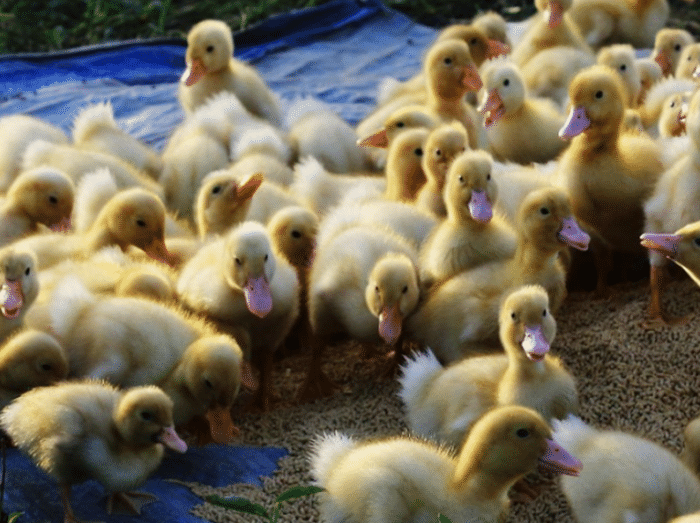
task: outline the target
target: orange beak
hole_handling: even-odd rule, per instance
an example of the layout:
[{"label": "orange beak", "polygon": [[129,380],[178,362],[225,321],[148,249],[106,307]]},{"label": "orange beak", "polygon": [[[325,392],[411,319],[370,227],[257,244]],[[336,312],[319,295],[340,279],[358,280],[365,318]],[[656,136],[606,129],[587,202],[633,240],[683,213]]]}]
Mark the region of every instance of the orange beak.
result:
[{"label": "orange beak", "polygon": [[155,238],[152,242],[143,249],[147,255],[156,260],[171,266],[177,263],[177,257],[172,254],[168,251],[164,240],[162,239]]},{"label": "orange beak", "polygon": [[358,145],[368,147],[387,148],[389,144],[386,129],[381,129],[381,130],[363,139],[358,141]]},{"label": "orange beak", "polygon": [[475,66],[473,65],[469,65],[464,68],[464,71],[462,76],[461,83],[468,91],[478,91],[483,85],[482,81]]},{"label": "orange beak", "polygon": [[210,425],[211,436],[215,443],[223,444],[224,443],[228,443],[240,433],[240,431],[234,424],[230,412],[230,408],[222,407],[217,407],[206,412],[206,417]]},{"label": "orange beak", "polygon": [[509,54],[511,50],[510,46],[498,40],[492,39],[488,39],[486,57],[488,59],[496,58],[497,56]]},{"label": "orange beak", "polygon": [[382,338],[387,344],[392,345],[397,341],[401,333],[402,327],[402,316],[397,302],[392,306],[385,306],[382,310],[379,316],[379,333]]},{"label": "orange beak", "polygon": [[667,76],[671,73],[672,65],[668,54],[665,50],[661,50],[654,58],[654,59],[659,65],[661,67],[663,76]]},{"label": "orange beak", "polygon": [[545,16],[547,20],[549,29],[553,29],[560,25],[562,21],[563,17],[563,8],[560,1],[556,0],[549,0],[547,9],[545,12]]},{"label": "orange beak", "polygon": [[207,72],[205,67],[203,63],[200,59],[195,59],[190,63],[182,77],[185,77],[184,82],[186,86],[191,86],[198,82]]}]

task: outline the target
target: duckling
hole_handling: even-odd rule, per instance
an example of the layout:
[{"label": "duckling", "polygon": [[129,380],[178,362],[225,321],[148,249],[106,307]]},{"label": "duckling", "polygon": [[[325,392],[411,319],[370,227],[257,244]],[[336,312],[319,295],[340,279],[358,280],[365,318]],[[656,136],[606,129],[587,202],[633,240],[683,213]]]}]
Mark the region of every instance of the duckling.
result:
[{"label": "duckling", "polygon": [[73,121],[73,138],[74,144],[82,148],[98,152],[105,152],[122,159],[154,179],[158,179],[164,164],[159,155],[139,141],[121,129],[116,123],[111,102],[106,102],[88,106],[80,112]]},{"label": "duckling", "polygon": [[450,450],[427,441],[403,437],[397,437],[359,443],[339,433],[322,435],[313,440],[310,461],[314,482],[326,490],[321,496],[321,511],[324,521],[354,520],[359,523],[431,521],[442,515],[452,521],[486,522],[494,523],[505,517],[509,504],[506,491],[522,477],[540,464],[559,473],[577,475],[581,464],[551,438],[551,429],[538,413],[520,406],[508,406],[493,410],[480,418],[456,456]]},{"label": "duckling", "polygon": [[579,457],[583,465],[579,478],[573,482],[562,476],[561,485],[576,519],[581,523],[604,523],[618,521],[642,521],[652,523],[663,523],[675,516],[686,514],[700,510],[700,480],[670,451],[653,442],[631,434],[609,430],[600,430],[588,425],[578,418],[572,415],[563,421],[553,420],[554,437]]},{"label": "duckling", "polygon": [[24,236],[39,232],[39,224],[58,230],[69,228],[74,198],[74,187],[72,181],[62,172],[53,168],[41,167],[20,173],[12,183],[4,200],[0,206],[0,245],[5,245]]},{"label": "duckling", "polygon": [[508,259],[514,255],[516,247],[516,234],[499,216],[494,216],[492,207],[495,202],[497,194],[497,187],[492,177],[493,161],[486,151],[466,151],[457,157],[450,167],[447,176],[447,184],[445,188],[445,200],[447,208],[447,218],[437,226],[420,250],[420,270],[422,283],[428,287],[434,283],[444,281],[459,273],[490,261]]},{"label": "duckling", "polygon": [[6,246],[0,253],[0,293],[0,312],[2,316],[0,320],[0,340],[4,340],[11,334],[22,327],[26,313],[38,296],[39,290],[36,256],[31,252]]},{"label": "duckling", "polygon": [[558,132],[566,119],[549,100],[529,98],[522,77],[515,65],[504,61],[495,61],[488,64],[482,72],[484,83],[484,98],[479,110],[484,117],[489,151],[500,161],[512,161],[523,164],[534,162],[544,163],[553,159],[568,145],[558,137]]},{"label": "duckling", "polygon": [[4,342],[0,350],[0,409],[3,409],[23,393],[35,387],[46,386],[65,379],[68,374],[68,362],[65,352],[59,343],[51,336],[43,332],[29,329],[21,331]]},{"label": "duckling", "polygon": [[430,132],[424,128],[408,129],[394,139],[388,152],[385,171],[386,183],[385,197],[392,200],[411,202],[415,200],[421,187],[426,183],[426,177],[423,167],[423,160],[425,145]]},{"label": "duckling", "polygon": [[684,439],[685,445],[680,457],[684,462],[696,475],[700,473],[700,417],[697,417],[688,424],[684,431]]},{"label": "duckling", "polygon": [[653,58],[648,57],[646,58],[640,58],[636,59],[636,63],[640,78],[641,87],[637,104],[640,106],[644,104],[646,100],[646,96],[652,86],[663,78],[663,73],[661,67]]},{"label": "duckling", "polygon": [[626,107],[633,108],[637,106],[637,102],[641,89],[641,81],[637,65],[635,52],[633,47],[628,44],[616,44],[602,48],[598,53],[597,58],[597,63],[601,65],[605,65],[616,71],[621,77],[626,88],[627,96]]},{"label": "duckling", "polygon": [[700,64],[700,43],[694,43],[685,47],[682,52],[675,70],[675,77],[677,78],[694,79],[698,77],[696,73]]},{"label": "duckling", "polygon": [[0,117],[0,134],[3,138],[0,148],[0,192],[6,192],[11,184],[22,168],[22,159],[26,149],[32,141],[41,140],[58,144],[67,145],[69,141],[68,137],[60,128],[40,119],[26,115],[16,114]]},{"label": "duckling", "polygon": [[691,45],[694,41],[692,35],[686,30],[671,28],[662,28],[656,34],[653,49],[651,56],[658,63],[661,68],[663,76],[668,76],[675,72],[679,65],[681,56],[685,47]]},{"label": "duckling", "polygon": [[439,217],[444,217],[447,213],[443,196],[443,192],[447,172],[455,157],[466,150],[468,139],[466,131],[461,123],[453,122],[449,124],[444,124],[432,130],[428,136],[423,149],[422,168],[427,180],[418,192],[416,200],[416,204],[419,208],[432,213]]},{"label": "duckling", "polygon": [[688,104],[690,100],[690,93],[686,92],[684,93],[677,93],[668,97],[662,109],[658,124],[659,137],[667,139],[686,135],[686,121],[688,108]]},{"label": "duckling", "polygon": [[458,448],[475,420],[494,406],[516,404],[534,409],[545,419],[557,418],[562,420],[568,413],[577,412],[577,395],[573,378],[564,368],[560,360],[548,353],[556,332],[556,323],[549,310],[548,295],[541,286],[523,286],[510,293],[501,306],[499,317],[499,336],[506,354],[469,357],[446,368],[442,367],[431,351],[414,356],[402,368],[400,396],[404,404],[410,429],[415,433]]},{"label": "duckling", "polygon": [[[20,450],[29,455],[39,467],[58,481],[64,510],[64,522],[78,523],[70,503],[70,490],[72,485],[91,479],[98,480],[112,495],[108,503],[110,513],[115,495],[126,496],[125,490],[141,485],[160,463],[166,446],[178,452],[186,452],[187,446],[174,431],[172,416],[173,402],[157,387],[139,387],[123,392],[105,383],[87,381],[61,384],[33,389],[18,398],[0,414],[0,424]],[[138,513],[133,502],[127,497],[132,509]]]},{"label": "duckling", "polygon": [[569,13],[572,6],[573,0],[535,0],[535,5],[538,11],[535,20],[515,46],[509,57],[514,64],[522,67],[541,51],[552,47],[563,46],[579,49],[585,53],[592,54],[592,49],[584,39],[579,28],[573,21]]},{"label": "duckling", "polygon": [[172,264],[176,262],[166,246],[164,238],[165,208],[159,197],[149,191],[139,188],[132,188],[118,193],[105,205],[88,231],[83,234],[61,234],[57,233],[37,235],[22,239],[12,244],[15,248],[33,251],[36,255],[39,269],[44,269],[54,265],[68,257],[79,258],[89,256],[104,246],[117,245],[124,251],[131,244],[142,250],[152,258],[167,264]]},{"label": "duckling", "polygon": [[597,292],[605,293],[608,264],[607,253],[611,249],[634,253],[639,251],[638,239],[644,223],[643,203],[651,194],[655,184],[664,169],[659,159],[661,152],[657,144],[647,136],[621,132],[624,111],[625,89],[619,76],[605,66],[594,66],[578,74],[570,86],[571,109],[566,123],[559,135],[573,141],[560,158],[558,172],[560,183],[569,192],[575,216],[595,239],[593,252],[598,270]]},{"label": "duckling", "polygon": [[274,95],[254,68],[232,57],[234,46],[231,31],[227,24],[218,20],[204,20],[192,26],[187,37],[188,45],[185,58],[187,66],[178,86],[178,97],[185,112],[191,113],[208,98],[219,91],[225,90],[235,93],[247,110],[256,116],[267,120],[277,127],[281,126],[282,120],[280,109]]},{"label": "duckling", "polygon": [[319,225],[319,219],[317,215],[305,207],[299,206],[287,206],[274,213],[267,224],[267,229],[273,242],[289,263],[296,268],[310,268],[313,259]]},{"label": "duckling", "polygon": [[[398,109],[388,115],[381,125],[381,127],[377,132],[370,128],[365,131],[369,124],[364,121],[359,124],[356,129],[356,134],[361,137],[358,141],[360,146],[388,149],[391,143],[396,136],[405,130],[418,127],[422,127],[431,129],[438,125],[438,121],[425,106],[413,104]],[[387,159],[384,157],[378,165],[381,168]],[[373,131],[373,134],[368,134]]]},{"label": "duckling", "polygon": [[654,44],[655,35],[665,26],[669,16],[668,0],[574,0],[570,12],[572,19],[579,28],[587,43],[597,49],[604,45],[615,43],[628,43],[637,48],[651,48]]},{"label": "duckling", "polygon": [[[653,85],[647,93],[645,103],[638,109],[642,117],[644,127],[650,135],[655,136],[661,114],[668,98],[676,94],[682,94],[694,91],[695,87],[694,81],[687,79],[665,78]],[[665,167],[670,167],[666,160],[664,160]]]},{"label": "duckling", "polygon": [[208,243],[182,268],[177,285],[177,292],[183,304],[191,310],[202,313],[224,327],[234,327],[247,358],[251,358],[261,372],[259,394],[256,399],[264,409],[269,408],[271,390],[269,382],[273,355],[288,333],[298,315],[299,285],[296,272],[273,248],[269,235],[261,223],[246,221],[231,229],[226,236]]},{"label": "duckling", "polygon": [[506,20],[498,13],[494,11],[487,11],[476,16],[472,21],[472,25],[473,25],[485,32],[488,38],[504,44],[508,49],[503,49],[503,54],[507,54],[510,52],[511,44],[508,34],[508,30]]},{"label": "duckling", "polygon": [[237,178],[242,179],[252,173],[261,173],[264,179],[275,183],[283,187],[288,188],[294,182],[294,172],[291,167],[277,158],[268,154],[258,153],[249,153],[240,158],[228,167]]},{"label": "duckling", "polygon": [[540,189],[529,194],[522,203],[518,219],[518,241],[514,257],[506,260],[492,262],[459,274],[432,288],[419,308],[407,321],[407,335],[419,343],[429,346],[442,362],[452,362],[483,346],[490,348],[497,344],[498,316],[501,302],[514,287],[529,284],[541,284],[548,292],[552,312],[558,310],[566,294],[565,273],[559,254],[567,245],[582,250],[587,249],[589,238],[580,228],[574,218],[568,198],[562,190],[553,187]]}]

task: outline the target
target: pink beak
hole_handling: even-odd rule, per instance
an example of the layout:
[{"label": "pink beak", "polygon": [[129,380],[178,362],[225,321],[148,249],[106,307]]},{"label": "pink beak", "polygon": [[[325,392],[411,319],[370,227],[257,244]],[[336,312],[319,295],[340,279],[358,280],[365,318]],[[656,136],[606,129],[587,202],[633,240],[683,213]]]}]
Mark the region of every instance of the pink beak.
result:
[{"label": "pink beak", "polygon": [[553,440],[547,438],[547,448],[543,456],[540,457],[540,463],[547,469],[557,473],[573,476],[578,476],[583,465],[580,460],[571,455],[562,447]]},{"label": "pink beak", "polygon": [[549,342],[545,339],[541,324],[534,327],[526,326],[524,340],[520,343],[528,358],[533,361],[541,361],[549,350],[550,346]]},{"label": "pink beak", "polygon": [[560,138],[566,139],[570,139],[582,133],[589,127],[591,123],[586,114],[585,108],[581,107],[572,107],[568,117],[564,125],[558,134]]},{"label": "pink beak", "polygon": [[559,239],[568,245],[582,251],[588,250],[588,245],[590,241],[590,236],[581,229],[576,221],[573,217],[567,217],[562,222],[562,227],[558,234]]},{"label": "pink beak", "polygon": [[180,438],[173,427],[169,426],[162,429],[162,432],[158,436],[158,440],[167,447],[177,452],[182,453],[186,452],[188,447],[186,443]]},{"label": "pink beak", "polygon": [[651,233],[645,233],[640,236],[641,241],[641,245],[648,249],[657,251],[672,260],[677,254],[681,239],[680,235],[673,234]]},{"label": "pink beak", "polygon": [[272,297],[269,285],[264,275],[257,278],[249,278],[244,289],[244,294],[247,307],[249,311],[260,318],[265,317],[272,309]]},{"label": "pink beak", "polygon": [[492,89],[489,94],[487,99],[479,109],[480,113],[485,117],[484,124],[487,128],[496,123],[505,113],[505,108],[501,97],[497,89]]},{"label": "pink beak", "polygon": [[23,292],[20,280],[7,280],[0,290],[0,310],[5,318],[12,319],[16,318],[19,316],[23,303]]},{"label": "pink beak", "polygon": [[381,311],[379,317],[379,334],[381,337],[387,344],[392,345],[398,340],[402,330],[402,316],[397,303],[392,306],[385,306]]},{"label": "pink beak", "polygon": [[474,191],[473,189],[468,206],[471,215],[474,220],[481,223],[488,223],[491,219],[493,215],[492,207],[486,195],[486,191]]},{"label": "pink beak", "polygon": [[67,216],[62,219],[58,222],[51,225],[50,229],[55,232],[67,232],[71,230],[71,217]]}]

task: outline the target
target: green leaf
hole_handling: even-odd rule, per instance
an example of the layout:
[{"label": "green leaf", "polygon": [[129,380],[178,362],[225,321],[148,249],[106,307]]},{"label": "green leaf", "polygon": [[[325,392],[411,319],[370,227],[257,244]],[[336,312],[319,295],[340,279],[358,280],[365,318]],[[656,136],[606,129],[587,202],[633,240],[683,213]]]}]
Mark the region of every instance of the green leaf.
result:
[{"label": "green leaf", "polygon": [[440,514],[439,513],[438,518],[439,523],[452,523],[452,521],[446,516],[442,514]]},{"label": "green leaf", "polygon": [[21,515],[24,513],[22,512],[17,512],[10,514],[8,518],[8,523],[16,523]]},{"label": "green leaf", "polygon": [[205,497],[207,501],[215,505],[221,506],[225,508],[235,510],[241,512],[259,516],[269,518],[269,515],[263,506],[242,498],[225,499],[215,495]]},{"label": "green leaf", "polygon": [[315,486],[296,486],[298,487],[293,487],[279,495],[276,499],[276,503],[311,495],[324,491],[325,489],[321,487]]}]

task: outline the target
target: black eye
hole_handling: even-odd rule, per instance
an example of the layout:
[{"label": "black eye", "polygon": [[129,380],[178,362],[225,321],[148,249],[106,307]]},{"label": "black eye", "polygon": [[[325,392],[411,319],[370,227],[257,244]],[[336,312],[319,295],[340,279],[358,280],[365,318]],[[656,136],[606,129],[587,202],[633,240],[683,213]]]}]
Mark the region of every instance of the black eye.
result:
[{"label": "black eye", "polygon": [[206,52],[209,53],[210,53],[214,51],[214,47],[213,45],[209,45],[208,47],[207,45]]},{"label": "black eye", "polygon": [[548,208],[544,207],[543,206],[540,210],[540,213],[543,215],[548,215],[550,212]]},{"label": "black eye", "polygon": [[505,86],[509,86],[510,81],[508,80],[510,79],[506,79],[503,81],[503,85]]},{"label": "black eye", "polygon": [[523,428],[516,430],[516,436],[520,438],[527,438],[530,434],[530,433],[527,429]]},{"label": "black eye", "polygon": [[603,96],[603,91],[597,91],[595,94],[595,98],[597,99],[601,99]]},{"label": "black eye", "polygon": [[291,233],[292,237],[297,238],[301,238],[302,234],[298,231],[297,230],[293,230]]},{"label": "black eye", "polygon": [[146,226],[146,222],[142,219],[138,219],[137,218],[136,223],[139,227],[145,228]]},{"label": "black eye", "polygon": [[477,39],[478,38],[472,38],[469,43],[471,44],[469,45],[474,45],[478,42]]},{"label": "black eye", "polygon": [[460,183],[463,183],[464,182],[464,178],[461,174],[458,179]]},{"label": "black eye", "polygon": [[422,148],[417,148],[414,150],[414,154],[417,156],[421,156],[423,155],[423,151]]},{"label": "black eye", "polygon": [[542,316],[545,317],[547,316],[547,310],[545,309],[544,308]]},{"label": "black eye", "polygon": [[402,293],[405,294],[408,292],[408,286],[404,286],[403,290],[402,288]]},{"label": "black eye", "polygon": [[221,190],[221,186],[219,185],[217,185],[212,188],[212,194],[218,194]]},{"label": "black eye", "polygon": [[238,258],[236,256],[235,261],[235,263],[239,266],[243,265],[242,264],[242,261]]},{"label": "black eye", "polygon": [[441,156],[441,154],[442,154],[440,149],[436,149],[435,151],[435,155],[437,156]]},{"label": "black eye", "polygon": [[700,247],[700,237],[696,237],[694,240],[694,243],[695,245]]},{"label": "black eye", "polygon": [[491,174],[487,174],[486,179],[488,181],[492,180],[491,179]]},{"label": "black eye", "polygon": [[153,415],[149,412],[147,411],[143,411],[140,413],[140,417],[145,421],[149,421],[153,419]]},{"label": "black eye", "polygon": [[672,101],[670,105],[671,108],[674,108],[675,106],[675,101]]},{"label": "black eye", "polygon": [[513,312],[511,314],[511,319],[515,320],[516,318],[516,314],[517,313]]},{"label": "black eye", "polygon": [[51,364],[45,363],[41,365],[41,369],[45,371],[49,371],[53,368]]},{"label": "black eye", "polygon": [[626,64],[622,64],[620,67],[621,72],[622,71],[625,71],[626,69]]},{"label": "black eye", "polygon": [[52,196],[49,197],[49,202],[52,204],[57,204],[58,202],[58,201],[57,197],[52,195]]},{"label": "black eye", "polygon": [[25,275],[28,276],[30,275],[31,271],[30,267],[27,267],[25,270]]},{"label": "black eye", "polygon": [[681,49],[681,45],[679,44],[675,44],[674,49],[676,51],[680,51]]},{"label": "black eye", "polygon": [[380,290],[378,286],[375,286],[375,292],[378,293],[380,292]]},{"label": "black eye", "polygon": [[207,379],[205,379],[204,382],[206,387],[210,389],[213,389],[213,386],[211,382]]},{"label": "black eye", "polygon": [[405,125],[406,124],[402,121],[398,122],[396,124],[397,129],[398,128],[403,128]]},{"label": "black eye", "polygon": [[444,64],[449,65],[452,63],[452,58],[448,57],[444,59]]},{"label": "black eye", "polygon": [[267,254],[264,256],[264,260],[265,262],[268,261],[269,255]]}]

